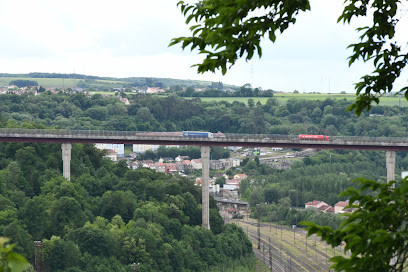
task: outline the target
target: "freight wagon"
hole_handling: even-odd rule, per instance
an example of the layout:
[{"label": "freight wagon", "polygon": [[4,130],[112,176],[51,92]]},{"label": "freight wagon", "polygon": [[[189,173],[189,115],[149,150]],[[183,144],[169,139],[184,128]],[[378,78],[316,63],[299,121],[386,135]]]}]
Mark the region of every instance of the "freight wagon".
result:
[{"label": "freight wagon", "polygon": [[194,138],[213,138],[213,133],[209,132],[191,131],[183,131],[183,137]]},{"label": "freight wagon", "polygon": [[302,140],[309,140],[326,141],[330,141],[330,136],[318,135],[299,135],[299,139]]}]

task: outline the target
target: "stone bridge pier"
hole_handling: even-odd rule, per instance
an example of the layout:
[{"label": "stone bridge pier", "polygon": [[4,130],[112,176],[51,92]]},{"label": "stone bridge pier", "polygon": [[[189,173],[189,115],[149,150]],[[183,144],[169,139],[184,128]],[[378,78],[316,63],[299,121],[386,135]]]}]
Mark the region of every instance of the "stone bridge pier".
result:
[{"label": "stone bridge pier", "polygon": [[71,154],[72,144],[70,143],[62,143],[61,147],[62,151],[63,170],[63,177],[70,181],[70,168]]},{"label": "stone bridge pier", "polygon": [[395,180],[395,170],[396,156],[396,152],[394,151],[386,151],[386,159],[387,177],[387,182],[389,182]]},{"label": "stone bridge pier", "polygon": [[208,146],[201,146],[201,150],[202,172],[202,227],[207,228],[205,229],[210,229],[209,214],[209,171],[210,151],[210,147]]}]

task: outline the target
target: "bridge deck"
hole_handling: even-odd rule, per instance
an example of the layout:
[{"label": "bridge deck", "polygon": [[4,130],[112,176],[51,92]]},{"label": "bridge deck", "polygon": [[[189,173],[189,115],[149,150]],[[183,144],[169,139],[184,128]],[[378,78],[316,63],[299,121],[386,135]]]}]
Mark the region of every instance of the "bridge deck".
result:
[{"label": "bridge deck", "polygon": [[182,132],[145,132],[111,131],[74,130],[22,129],[0,128],[0,141],[7,142],[39,142],[72,143],[102,143],[135,144],[170,145],[218,146],[266,147],[301,148],[324,149],[348,149],[371,150],[408,151],[408,138],[376,137],[353,137],[331,136],[329,141],[313,140],[301,140],[298,135],[245,134],[225,134],[221,137],[207,138],[195,138],[183,137]]}]

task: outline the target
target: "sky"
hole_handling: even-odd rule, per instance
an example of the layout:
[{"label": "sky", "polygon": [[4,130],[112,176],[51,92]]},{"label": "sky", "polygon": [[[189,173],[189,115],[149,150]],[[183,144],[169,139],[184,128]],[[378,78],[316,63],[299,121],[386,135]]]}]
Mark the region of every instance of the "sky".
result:
[{"label": "sky", "polygon": [[[343,0],[311,0],[311,11],[299,15],[296,24],[280,35],[275,44],[267,40],[262,41],[263,55],[261,59],[256,56],[250,61],[240,60],[224,76],[220,73],[197,74],[196,68],[190,67],[203,59],[195,51],[183,50],[178,45],[167,47],[172,38],[188,35],[188,28],[177,4],[178,0],[153,0],[149,1],[131,0],[57,0],[0,0],[0,9],[3,13],[0,17],[0,73],[26,73],[35,72],[58,73],[74,73],[99,76],[116,77],[153,77],[217,81],[238,86],[249,83],[254,87],[290,92],[294,91],[307,92],[337,93],[343,91],[354,93],[354,85],[360,77],[372,70],[370,65],[359,63],[348,66],[347,58],[352,53],[346,46],[359,40],[355,30],[356,24],[348,25],[336,22],[342,10]],[[408,21],[404,12],[399,30],[399,38],[407,44],[408,30]],[[401,76],[397,88],[407,84],[407,71]]]}]

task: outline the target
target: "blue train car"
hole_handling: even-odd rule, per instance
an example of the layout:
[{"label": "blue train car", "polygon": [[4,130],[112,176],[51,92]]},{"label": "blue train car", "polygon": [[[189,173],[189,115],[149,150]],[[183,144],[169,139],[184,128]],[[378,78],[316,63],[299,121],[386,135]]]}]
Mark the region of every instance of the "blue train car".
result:
[{"label": "blue train car", "polygon": [[213,138],[213,133],[209,132],[191,131],[183,131],[183,137],[196,138]]}]

